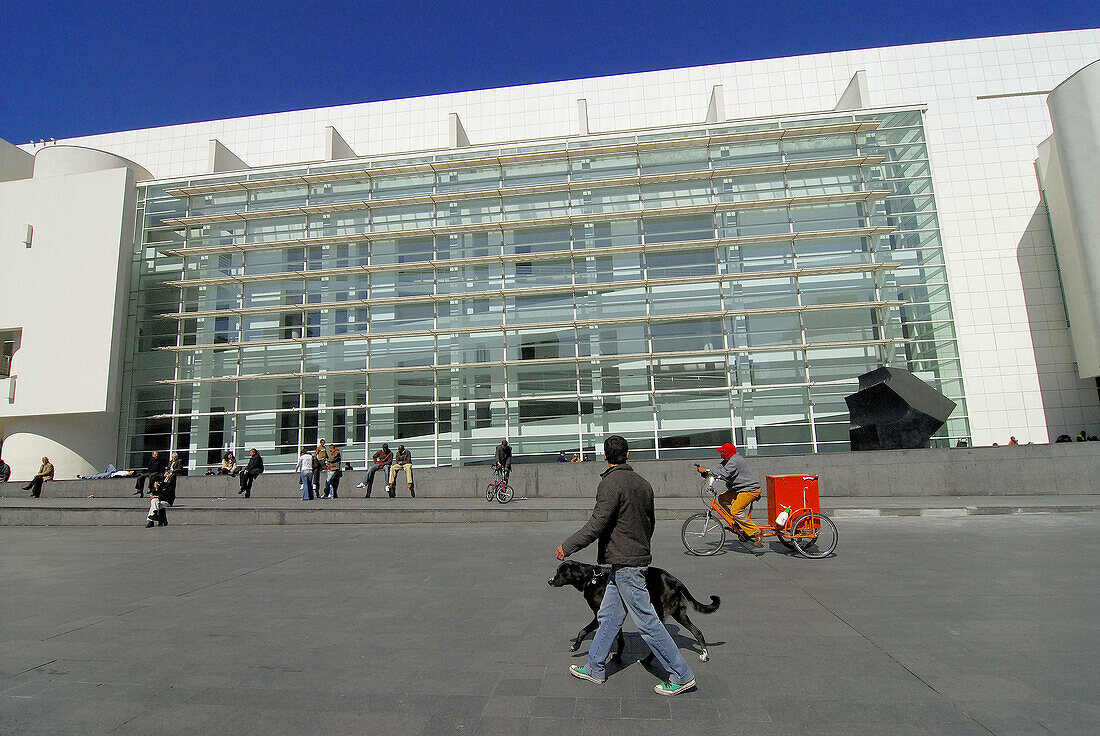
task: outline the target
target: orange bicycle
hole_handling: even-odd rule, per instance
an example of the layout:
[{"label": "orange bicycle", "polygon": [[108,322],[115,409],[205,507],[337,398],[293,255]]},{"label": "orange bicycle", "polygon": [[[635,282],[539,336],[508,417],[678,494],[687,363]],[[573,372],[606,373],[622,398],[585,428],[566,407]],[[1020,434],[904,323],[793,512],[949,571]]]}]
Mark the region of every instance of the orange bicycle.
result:
[{"label": "orange bicycle", "polygon": [[[775,524],[758,524],[765,538],[773,536],[789,549],[807,558],[824,558],[833,553],[837,545],[838,537],[836,526],[831,519],[812,506],[804,496],[802,508],[769,509],[769,519],[775,519]],[[721,491],[715,488],[716,476],[706,473],[700,486],[700,496],[708,508],[705,512],[694,514],[684,522],[681,533],[682,542],[689,553],[700,556],[708,556],[716,554],[724,548],[727,528],[744,539],[737,521],[717,497]],[[751,503],[748,510],[751,515]]]}]

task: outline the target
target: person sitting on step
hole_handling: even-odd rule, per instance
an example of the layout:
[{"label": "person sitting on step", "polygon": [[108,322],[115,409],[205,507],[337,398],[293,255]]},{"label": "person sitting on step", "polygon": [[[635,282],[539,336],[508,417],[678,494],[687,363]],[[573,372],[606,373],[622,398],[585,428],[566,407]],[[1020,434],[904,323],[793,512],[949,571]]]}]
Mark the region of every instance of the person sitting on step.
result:
[{"label": "person sitting on step", "polygon": [[411,497],[415,497],[414,489],[411,452],[402,444],[400,444],[396,453],[394,465],[390,468],[388,491],[391,498],[395,497],[395,487],[397,474],[399,470],[403,470],[407,481],[407,486]]},{"label": "person sitting on step", "polygon": [[42,457],[42,463],[39,471],[23,489],[31,491],[31,496],[35,498],[40,497],[43,483],[54,479],[54,467],[50,462],[48,457]]},{"label": "person sitting on step", "polygon": [[176,484],[176,479],[182,471],[182,462],[177,452],[172,454],[168,469],[160,480],[153,483],[150,492],[150,507],[146,527],[149,528],[155,525],[164,526],[168,525],[166,513],[166,507],[174,505]]}]

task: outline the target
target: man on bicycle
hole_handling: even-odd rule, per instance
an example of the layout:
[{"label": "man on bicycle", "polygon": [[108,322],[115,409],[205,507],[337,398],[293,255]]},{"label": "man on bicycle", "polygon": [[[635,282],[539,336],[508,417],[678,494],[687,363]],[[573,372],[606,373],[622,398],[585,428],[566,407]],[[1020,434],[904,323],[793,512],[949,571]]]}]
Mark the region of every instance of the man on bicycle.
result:
[{"label": "man on bicycle", "polygon": [[748,508],[761,494],[761,485],[752,473],[743,457],[738,454],[736,446],[728,441],[716,449],[722,457],[720,465],[711,470],[696,464],[697,471],[704,475],[710,472],[716,477],[725,482],[727,490],[718,496],[719,502],[726,506],[737,521],[737,533],[745,538],[741,541],[751,540],[754,547],[763,547],[763,531],[751,519]]},{"label": "man on bicycle", "polygon": [[500,469],[502,473],[504,482],[507,483],[511,469],[512,461],[512,450],[506,438],[501,443],[496,449],[494,467]]}]

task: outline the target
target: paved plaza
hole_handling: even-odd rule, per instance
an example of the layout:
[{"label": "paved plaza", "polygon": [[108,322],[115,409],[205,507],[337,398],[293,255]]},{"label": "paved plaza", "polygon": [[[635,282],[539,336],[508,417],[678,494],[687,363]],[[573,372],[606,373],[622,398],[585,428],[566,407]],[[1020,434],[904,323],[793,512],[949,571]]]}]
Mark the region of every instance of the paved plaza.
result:
[{"label": "paved plaza", "polygon": [[[639,665],[646,649],[629,624],[625,661],[601,687],[570,678],[566,667],[585,660],[568,652],[569,640],[591,616],[578,591],[547,586],[555,568],[554,549],[577,523],[517,523],[223,527],[7,527],[0,530],[0,734],[554,734],[692,734],[1089,734],[1100,733],[1100,639],[1096,571],[1100,556],[1100,514],[843,519],[837,556],[822,561],[790,557],[777,547],[755,556],[734,543],[714,558],[688,558],[679,543],[679,522],[658,522],[654,562],[681,578],[698,598],[723,597],[717,613],[692,615],[712,643],[710,662],[697,662],[689,635],[669,626],[698,673],[699,690],[671,699],[652,694],[659,675]],[[592,562],[594,549],[577,557]]]}]

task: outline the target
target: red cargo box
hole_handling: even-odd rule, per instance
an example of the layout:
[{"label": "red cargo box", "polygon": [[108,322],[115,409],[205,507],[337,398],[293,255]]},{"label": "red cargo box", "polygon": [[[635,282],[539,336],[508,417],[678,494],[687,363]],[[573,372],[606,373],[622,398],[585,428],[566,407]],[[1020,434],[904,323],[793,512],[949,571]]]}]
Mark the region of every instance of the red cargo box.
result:
[{"label": "red cargo box", "polygon": [[808,508],[820,514],[818,475],[765,475],[768,506],[768,523],[774,526],[776,517],[787,505],[794,512],[801,508]]}]

